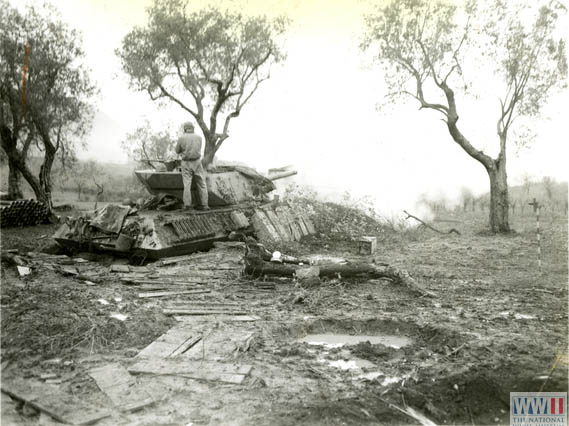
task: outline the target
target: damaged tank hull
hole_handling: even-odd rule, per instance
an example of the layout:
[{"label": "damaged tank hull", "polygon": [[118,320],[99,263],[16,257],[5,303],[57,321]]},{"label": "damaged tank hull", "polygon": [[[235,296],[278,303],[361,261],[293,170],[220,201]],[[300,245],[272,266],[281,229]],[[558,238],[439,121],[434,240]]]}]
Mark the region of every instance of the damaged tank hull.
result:
[{"label": "damaged tank hull", "polygon": [[[248,234],[257,234],[261,240],[274,243],[299,240],[302,236],[315,232],[308,218],[288,207],[268,203],[267,194],[276,188],[271,179],[280,179],[282,175],[270,179],[245,166],[234,165],[230,166],[219,166],[206,174],[211,210],[206,211],[184,210],[149,210],[151,206],[155,207],[169,195],[179,199],[160,208],[171,208],[180,204],[183,192],[182,174],[178,171],[165,171],[147,170],[135,171],[136,175],[154,197],[139,205],[140,210],[127,206],[109,204],[90,216],[68,218],[53,237],[61,245],[73,251],[98,251],[150,260],[186,254],[211,248],[214,242],[227,240],[231,232],[239,231]],[[192,197],[197,201],[199,197]]]},{"label": "damaged tank hull", "polygon": [[59,228],[53,237],[60,245],[74,251],[95,251],[108,252],[119,255],[135,256],[144,259],[156,259],[190,253],[196,251],[206,250],[212,247],[214,242],[226,240],[230,232],[237,231],[251,233],[250,224],[245,213],[251,214],[252,208],[248,207],[233,207],[203,212],[196,212],[176,211],[172,212],[150,211],[130,216],[125,216],[121,226],[122,233],[115,233],[101,227],[91,225],[97,223],[96,218],[88,222],[84,219],[69,220]]}]

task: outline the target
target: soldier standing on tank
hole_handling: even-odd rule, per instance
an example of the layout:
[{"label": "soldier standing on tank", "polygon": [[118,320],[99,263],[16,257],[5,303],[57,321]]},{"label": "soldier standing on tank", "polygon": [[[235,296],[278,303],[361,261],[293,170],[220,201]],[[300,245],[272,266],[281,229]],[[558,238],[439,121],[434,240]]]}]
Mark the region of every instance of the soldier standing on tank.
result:
[{"label": "soldier standing on tank", "polygon": [[181,166],[184,188],[183,197],[184,209],[192,209],[191,188],[192,180],[195,178],[200,200],[200,204],[196,209],[203,210],[209,210],[208,201],[208,193],[206,183],[206,174],[201,162],[201,156],[202,138],[198,135],[194,133],[194,125],[190,122],[183,124],[184,133],[178,140],[174,151],[181,156]]}]

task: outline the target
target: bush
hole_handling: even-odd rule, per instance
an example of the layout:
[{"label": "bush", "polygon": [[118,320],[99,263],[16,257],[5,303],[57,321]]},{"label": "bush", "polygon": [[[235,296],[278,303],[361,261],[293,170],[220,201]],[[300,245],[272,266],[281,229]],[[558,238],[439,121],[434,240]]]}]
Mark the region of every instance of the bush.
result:
[{"label": "bush", "polygon": [[375,210],[369,197],[354,199],[346,192],[341,202],[322,201],[314,189],[305,187],[293,186],[286,189],[284,197],[295,209],[307,215],[312,221],[317,232],[323,237],[335,240],[353,240],[363,235],[380,235],[390,230]]}]

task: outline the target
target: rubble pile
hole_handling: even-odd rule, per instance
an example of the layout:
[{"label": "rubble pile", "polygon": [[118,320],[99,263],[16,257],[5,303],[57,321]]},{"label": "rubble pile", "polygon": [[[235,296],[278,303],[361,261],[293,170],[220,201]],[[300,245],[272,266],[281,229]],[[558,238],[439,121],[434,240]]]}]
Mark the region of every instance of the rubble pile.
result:
[{"label": "rubble pile", "polygon": [[46,221],[48,212],[46,206],[41,202],[30,199],[29,200],[3,201],[0,207],[0,227],[9,227],[28,226],[40,224]]}]

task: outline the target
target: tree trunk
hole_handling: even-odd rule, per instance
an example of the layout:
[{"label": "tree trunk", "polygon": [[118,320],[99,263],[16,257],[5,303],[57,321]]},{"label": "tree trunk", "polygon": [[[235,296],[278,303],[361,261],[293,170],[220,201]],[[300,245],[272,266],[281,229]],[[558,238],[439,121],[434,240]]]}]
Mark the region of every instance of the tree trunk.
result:
[{"label": "tree trunk", "polygon": [[36,194],[37,199],[43,202],[47,208],[49,213],[51,213],[53,208],[51,189],[52,191],[51,178],[51,171],[54,159],[55,159],[55,150],[50,143],[44,142],[45,149],[44,160],[42,166],[40,167],[39,180],[41,191]]},{"label": "tree trunk", "polygon": [[204,152],[204,157],[203,155],[202,163],[203,167],[207,169],[207,168],[213,161],[217,150],[215,146],[215,142],[216,142],[215,138],[214,138],[210,136],[206,136]]},{"label": "tree trunk", "polygon": [[8,182],[8,199],[12,200],[23,199],[23,194],[21,189],[20,182],[21,175],[17,168],[17,167],[12,158],[9,157],[8,160],[9,171]]},{"label": "tree trunk", "polygon": [[506,233],[510,232],[509,219],[509,208],[508,189],[505,157],[499,156],[498,160],[495,161],[492,168],[487,169],[490,181],[490,193],[489,222],[491,231],[497,233]]}]

